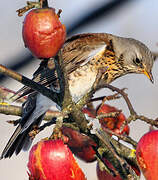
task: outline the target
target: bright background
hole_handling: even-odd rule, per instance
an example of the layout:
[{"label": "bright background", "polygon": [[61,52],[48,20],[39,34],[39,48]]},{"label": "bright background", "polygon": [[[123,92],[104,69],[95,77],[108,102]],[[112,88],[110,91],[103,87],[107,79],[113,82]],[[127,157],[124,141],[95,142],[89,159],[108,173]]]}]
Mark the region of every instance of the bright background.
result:
[{"label": "bright background", "polygon": [[[137,39],[143,42],[153,51],[158,51],[157,45],[158,41],[157,33],[158,31],[158,0],[129,0],[108,14],[104,15],[90,23],[87,21],[84,26],[77,28],[72,34],[87,32],[106,32],[121,36],[130,37]],[[14,1],[2,1],[0,8],[0,18],[1,16],[0,25],[0,63],[7,66],[15,63],[15,61],[22,61],[25,55],[29,55],[29,51],[24,48],[21,33],[23,17],[19,18],[15,11],[19,8],[25,6],[25,0],[16,0]],[[158,117],[158,77],[158,71],[156,70],[158,67],[158,63],[156,62],[153,68],[154,84],[151,84],[147,78],[141,75],[128,75],[118,79],[112,84],[120,88],[128,87],[128,95],[137,112],[151,118],[155,118]],[[69,0],[50,0],[50,5],[56,8],[61,8],[63,11],[62,16],[62,20],[68,28],[76,23],[79,19],[83,17],[93,9],[100,7],[104,4],[113,0],[75,0],[77,1]],[[27,171],[28,152],[22,152],[17,156],[14,155],[11,159],[1,160],[0,163],[0,180],[8,180],[15,179],[17,180],[28,179],[26,171]],[[4,121],[8,120],[17,119],[17,117],[2,115],[0,115],[0,153],[3,149],[14,130],[15,129]],[[137,141],[149,128],[146,124],[140,121],[130,123],[131,130],[130,135]],[[33,62],[17,71],[30,78],[31,78],[33,73],[38,66],[40,60],[31,61]],[[86,172],[88,180],[96,180],[95,163],[86,164],[80,161],[79,162]],[[7,79],[0,84],[13,90],[18,90],[22,85],[10,79]],[[127,108],[123,100],[118,100],[115,102],[109,102],[110,104],[115,105],[120,109],[122,109],[126,116],[130,115]],[[34,142],[37,142],[41,138],[45,137],[51,133],[50,129],[38,135]],[[107,94],[107,91],[101,90],[96,94]]]}]

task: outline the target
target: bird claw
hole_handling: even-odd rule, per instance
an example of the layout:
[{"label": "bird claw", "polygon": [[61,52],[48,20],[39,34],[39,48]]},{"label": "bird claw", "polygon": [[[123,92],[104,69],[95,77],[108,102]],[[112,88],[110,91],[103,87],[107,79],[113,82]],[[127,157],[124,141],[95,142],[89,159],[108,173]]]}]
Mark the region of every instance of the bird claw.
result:
[{"label": "bird claw", "polygon": [[41,131],[38,129],[38,126],[34,126],[32,131],[29,132],[29,135],[32,140],[36,137],[35,136]]},{"label": "bird claw", "polygon": [[53,130],[53,132],[51,136],[50,135],[49,139],[57,140],[55,139],[61,139],[62,137],[62,132],[60,128],[55,127]]}]

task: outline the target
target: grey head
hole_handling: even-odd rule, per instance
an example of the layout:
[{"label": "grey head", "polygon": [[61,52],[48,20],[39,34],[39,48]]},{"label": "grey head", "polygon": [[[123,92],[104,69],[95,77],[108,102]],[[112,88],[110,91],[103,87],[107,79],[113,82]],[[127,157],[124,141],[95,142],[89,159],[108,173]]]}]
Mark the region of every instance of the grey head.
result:
[{"label": "grey head", "polygon": [[114,36],[116,37],[112,38],[113,44],[113,48],[116,56],[120,62],[118,63],[122,63],[122,66],[126,74],[127,73],[134,73],[145,74],[151,81],[153,83],[152,69],[154,61],[154,57],[148,47],[141,42],[137,40],[130,38],[125,38]]}]

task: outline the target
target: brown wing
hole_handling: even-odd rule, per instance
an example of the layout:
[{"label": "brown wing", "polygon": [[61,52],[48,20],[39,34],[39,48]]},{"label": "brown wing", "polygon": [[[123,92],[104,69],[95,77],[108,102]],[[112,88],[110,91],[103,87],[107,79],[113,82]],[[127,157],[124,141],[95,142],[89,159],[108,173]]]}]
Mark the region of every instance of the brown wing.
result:
[{"label": "brown wing", "polygon": [[62,49],[62,53],[65,66],[67,67],[67,71],[70,73],[76,69],[80,66],[86,64],[96,53],[100,51],[100,49],[107,46],[109,41],[108,40],[108,35],[104,33],[89,33],[87,34],[80,34],[73,36],[67,40]]},{"label": "brown wing", "polygon": [[[103,33],[89,33],[87,34],[79,34],[67,39],[62,49],[62,54],[64,63],[67,69],[68,73],[70,73],[77,69],[78,67],[83,65],[87,63],[96,53],[100,51],[100,49],[107,46],[109,42],[108,39],[108,35]],[[41,84],[45,86],[49,86],[51,83],[55,82],[57,78],[56,76],[55,67],[53,59],[52,59],[48,61],[49,62],[43,61],[40,65],[40,66],[34,74],[32,80]],[[19,90],[14,96],[17,96],[18,94],[22,94],[15,99],[18,99],[35,91],[33,90],[28,87],[25,86]],[[49,68],[48,66],[50,62],[51,66]]]},{"label": "brown wing", "polygon": [[[56,78],[54,70],[55,70],[54,60],[52,59],[48,59],[50,60],[45,60],[41,62],[39,67],[35,72],[33,75],[33,76],[32,80],[43,85],[47,87],[48,86],[54,81],[55,81]],[[11,97],[11,100],[15,101],[21,98],[22,97],[34,92],[35,91],[30,88],[26,86],[24,86],[16,92],[16,94]]]}]

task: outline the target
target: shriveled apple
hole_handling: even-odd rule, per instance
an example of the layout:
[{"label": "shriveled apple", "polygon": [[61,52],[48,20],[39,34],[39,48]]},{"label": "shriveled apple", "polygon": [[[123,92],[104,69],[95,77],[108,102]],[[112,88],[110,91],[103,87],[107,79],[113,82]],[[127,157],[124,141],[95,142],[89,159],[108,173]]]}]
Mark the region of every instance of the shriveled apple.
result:
[{"label": "shriveled apple", "polygon": [[65,41],[66,35],[66,31],[65,27],[60,21],[58,16],[53,8],[40,8],[38,9],[34,9],[29,12],[26,16],[24,20],[22,33],[25,46],[28,47],[32,54],[38,58],[49,58],[55,56]]},{"label": "shriveled apple", "polygon": [[[122,134],[129,135],[129,133],[130,129],[128,125],[125,125],[122,131],[121,132],[121,128],[122,124],[126,121],[126,118],[122,112],[120,112],[120,113],[117,117],[113,118],[102,118],[100,121],[100,122],[103,128],[104,127],[105,127],[109,129],[118,134]],[[97,111],[97,115],[102,114],[114,112],[117,112],[118,110],[118,109],[114,107],[107,104],[104,104],[99,107]]]},{"label": "shriveled apple", "polygon": [[95,141],[86,135],[77,131],[78,130],[73,130],[72,128],[64,127],[63,125],[62,129],[62,133],[67,137],[68,137],[68,141],[67,144],[71,150],[77,157],[86,162],[92,162],[96,160],[96,153],[93,148],[94,147],[95,147],[98,145],[94,142]]}]

